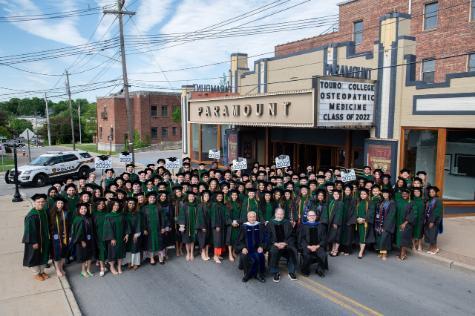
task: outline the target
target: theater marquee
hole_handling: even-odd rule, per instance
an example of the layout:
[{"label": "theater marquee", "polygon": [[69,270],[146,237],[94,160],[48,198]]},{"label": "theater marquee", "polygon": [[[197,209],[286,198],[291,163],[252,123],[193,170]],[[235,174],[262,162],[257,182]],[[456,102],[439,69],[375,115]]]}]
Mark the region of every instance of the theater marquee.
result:
[{"label": "theater marquee", "polygon": [[276,93],[252,96],[241,96],[215,99],[191,100],[189,106],[189,122],[203,124],[231,124],[243,126],[277,126],[300,127],[315,127],[315,116],[313,103],[314,97],[313,90],[302,90],[302,91],[283,93]]},{"label": "theater marquee", "polygon": [[376,89],[375,81],[339,78],[316,78],[314,82],[318,115],[317,123],[317,127],[370,127],[374,125],[375,90]]}]

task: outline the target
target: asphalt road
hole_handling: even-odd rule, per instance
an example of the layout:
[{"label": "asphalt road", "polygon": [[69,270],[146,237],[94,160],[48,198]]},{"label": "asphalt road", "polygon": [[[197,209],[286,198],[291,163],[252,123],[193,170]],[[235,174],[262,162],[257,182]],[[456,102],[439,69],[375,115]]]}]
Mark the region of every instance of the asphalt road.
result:
[{"label": "asphalt road", "polygon": [[204,262],[198,258],[192,263],[186,262],[184,258],[172,257],[166,265],[145,265],[136,271],[125,271],[121,276],[115,276],[109,273],[102,278],[97,275],[86,280],[79,275],[80,267],[76,263],[68,267],[68,278],[82,312],[87,315],[241,315],[246,313],[262,315],[413,315],[475,315],[475,276],[446,268],[426,259],[410,257],[408,261],[400,262],[393,256],[386,262],[382,262],[373,254],[369,254],[362,260],[358,260],[355,256],[330,258],[330,270],[323,279],[311,274],[310,279],[299,275],[298,281],[291,281],[282,267],[282,281],[274,284],[269,276],[265,285],[253,280],[245,284],[241,282],[242,272],[237,269],[237,263],[233,264],[226,260],[220,265],[210,262]]},{"label": "asphalt road", "polygon": [[[140,152],[136,153],[136,161],[143,164],[154,163],[160,158],[166,158],[174,156],[181,156],[181,150],[172,150],[170,151],[160,151]],[[52,146],[50,147],[41,147],[37,148],[33,147],[31,149],[31,156],[33,160],[40,155],[45,153],[48,151],[58,151],[65,150],[65,147],[58,147]],[[29,197],[36,193],[46,193],[49,186],[45,186],[40,188],[32,187],[20,187],[20,193],[24,196]],[[2,175],[0,182],[0,196],[9,195],[13,196],[14,192],[14,185],[5,183]],[[19,166],[23,165],[28,163],[28,158],[22,157],[20,151],[19,156]],[[124,171],[124,169],[118,168],[114,168],[118,174]]]}]

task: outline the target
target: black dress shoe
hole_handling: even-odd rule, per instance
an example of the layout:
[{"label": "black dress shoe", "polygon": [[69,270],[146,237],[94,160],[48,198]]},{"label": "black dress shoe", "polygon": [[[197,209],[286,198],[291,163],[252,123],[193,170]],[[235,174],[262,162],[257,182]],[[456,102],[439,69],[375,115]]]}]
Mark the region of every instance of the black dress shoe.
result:
[{"label": "black dress shoe", "polygon": [[297,280],[297,278],[295,274],[296,273],[289,273],[288,275],[291,280],[293,281]]},{"label": "black dress shoe", "polygon": [[249,281],[250,277],[249,276],[245,276],[242,278],[242,282],[246,283],[247,282]]},{"label": "black dress shoe", "polygon": [[277,283],[280,282],[280,274],[278,273],[274,273],[273,280],[273,282]]},{"label": "black dress shoe", "polygon": [[317,268],[316,273],[317,275],[323,278],[324,276],[325,278],[325,275],[323,269],[319,268]]},{"label": "black dress shoe", "polygon": [[165,263],[165,261],[163,261],[159,262],[160,265],[164,265]]},{"label": "black dress shoe", "polygon": [[265,283],[265,278],[261,275],[260,274],[256,276],[256,278],[259,282],[264,283]]}]

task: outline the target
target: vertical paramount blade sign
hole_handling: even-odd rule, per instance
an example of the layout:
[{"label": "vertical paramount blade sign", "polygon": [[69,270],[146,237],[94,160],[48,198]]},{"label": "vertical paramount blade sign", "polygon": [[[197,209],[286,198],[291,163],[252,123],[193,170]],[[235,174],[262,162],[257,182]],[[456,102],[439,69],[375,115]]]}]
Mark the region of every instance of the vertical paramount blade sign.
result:
[{"label": "vertical paramount blade sign", "polygon": [[318,82],[318,113],[317,126],[324,127],[372,127],[374,123],[375,91],[375,82],[368,80],[357,81],[356,79],[347,80],[343,79],[339,80],[321,79]]}]

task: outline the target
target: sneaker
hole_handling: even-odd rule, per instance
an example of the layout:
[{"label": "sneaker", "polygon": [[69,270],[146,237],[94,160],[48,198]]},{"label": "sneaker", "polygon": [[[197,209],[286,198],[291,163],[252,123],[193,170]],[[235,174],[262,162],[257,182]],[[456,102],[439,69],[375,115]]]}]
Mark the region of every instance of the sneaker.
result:
[{"label": "sneaker", "polygon": [[265,278],[263,274],[258,274],[256,277],[257,280],[262,283],[265,283]]},{"label": "sneaker", "polygon": [[297,278],[295,274],[296,273],[289,273],[288,275],[290,279],[290,280],[294,281],[298,279]]},{"label": "sneaker", "polygon": [[276,283],[280,282],[280,275],[279,273],[275,273],[273,278],[273,282],[277,282]]}]

